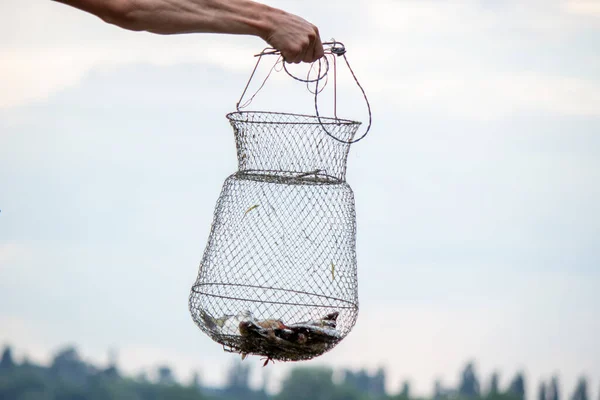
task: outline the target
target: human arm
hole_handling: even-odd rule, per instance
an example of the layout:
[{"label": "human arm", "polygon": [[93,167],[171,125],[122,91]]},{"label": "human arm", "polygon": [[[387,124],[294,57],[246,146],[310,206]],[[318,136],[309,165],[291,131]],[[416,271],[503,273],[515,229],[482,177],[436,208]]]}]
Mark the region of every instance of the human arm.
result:
[{"label": "human arm", "polygon": [[266,5],[249,0],[54,0],[93,14],[108,23],[133,31],[146,31],[158,34],[213,33],[251,35],[260,37],[270,45],[281,52],[287,62],[312,62],[323,56],[323,49],[318,30],[315,26],[300,17]]}]

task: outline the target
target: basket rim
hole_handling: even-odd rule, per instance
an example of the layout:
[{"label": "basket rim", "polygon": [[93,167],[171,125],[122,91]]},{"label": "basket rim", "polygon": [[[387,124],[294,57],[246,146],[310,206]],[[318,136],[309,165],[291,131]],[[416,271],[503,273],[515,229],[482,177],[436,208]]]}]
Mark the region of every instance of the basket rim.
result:
[{"label": "basket rim", "polygon": [[[356,301],[349,300],[332,296],[328,296],[322,294],[270,286],[254,285],[239,283],[213,282],[203,282],[201,283],[196,283],[191,287],[190,300],[194,293],[210,297],[244,301],[255,303],[262,303],[297,306],[317,307],[341,309],[358,309],[358,305]],[[271,301],[262,299],[258,300],[254,300],[244,297],[229,296],[209,293],[202,290],[203,287],[209,287],[212,286],[229,286],[272,290],[300,294],[304,294],[318,298],[336,301],[348,305],[342,306],[326,305],[311,303],[297,303],[285,301]]]},{"label": "basket rim", "polygon": [[[233,175],[243,179],[255,180],[262,181],[283,182],[287,184],[313,184],[334,185],[343,183],[347,183],[344,180],[334,175],[328,174],[319,174],[315,175],[309,172],[305,173],[299,172],[292,172],[298,174],[297,176],[289,175],[291,176],[277,175],[279,173],[291,172],[292,171],[259,170],[261,169],[246,169],[242,170],[239,170],[235,173]],[[320,179],[316,176],[323,178],[327,179]]]},{"label": "basket rim", "polygon": [[[326,117],[314,115],[282,112],[258,111],[236,111],[226,114],[226,117],[232,122],[236,122],[252,124],[270,124],[293,125],[335,125],[356,126],[360,126],[363,122],[350,120],[342,118]],[[296,122],[256,120],[250,121],[243,117],[248,115],[269,115],[288,116],[308,118],[313,119],[315,122]]]}]

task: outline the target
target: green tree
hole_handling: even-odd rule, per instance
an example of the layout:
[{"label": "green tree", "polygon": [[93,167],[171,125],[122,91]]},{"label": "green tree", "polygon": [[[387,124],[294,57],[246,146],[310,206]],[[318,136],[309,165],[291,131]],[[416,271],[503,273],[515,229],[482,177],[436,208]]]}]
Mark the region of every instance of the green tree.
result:
[{"label": "green tree", "polygon": [[548,395],[547,394],[546,384],[545,382],[541,382],[538,392],[538,400],[547,400]]},{"label": "green tree", "polygon": [[400,392],[396,395],[390,397],[390,400],[410,400],[411,396],[410,389],[410,383],[406,380],[402,383]]},{"label": "green tree", "polygon": [[490,384],[488,394],[489,397],[497,396],[499,393],[499,376],[497,372],[494,372],[491,376],[490,380]]},{"label": "green tree", "polygon": [[249,364],[244,364],[238,360],[231,365],[228,371],[225,387],[225,393],[232,398],[240,398],[248,399],[254,396],[249,384],[251,370]]},{"label": "green tree", "polygon": [[369,393],[371,384],[370,383],[370,378],[368,373],[365,369],[361,369],[355,372],[348,370],[344,370],[344,377],[343,381],[345,385],[352,388],[357,391],[363,393]]},{"label": "green tree", "polygon": [[121,379],[109,377],[101,373],[89,378],[86,388],[86,400],[106,400],[123,398],[127,398],[133,400],[137,400],[140,398],[136,394],[134,388],[127,388]]},{"label": "green tree", "polygon": [[175,379],[172,372],[171,368],[167,366],[160,366],[157,371],[158,373],[158,380],[159,384],[164,385],[171,385],[175,383]]},{"label": "green tree", "polygon": [[560,394],[559,381],[557,376],[553,376],[551,380],[549,390],[548,388],[547,396],[547,400],[560,400]]},{"label": "green tree", "polygon": [[381,397],[385,395],[385,390],[386,374],[384,368],[380,367],[374,375],[370,380],[369,393],[371,397]]},{"label": "green tree", "polygon": [[292,369],[291,373],[282,383],[282,388],[276,400],[303,400],[307,399],[316,400],[328,400],[332,398],[335,391],[335,386],[332,379],[333,371],[328,368],[303,368],[302,367]]},{"label": "green tree", "polygon": [[[64,381],[70,385],[76,385],[81,386],[85,385],[89,375],[95,372],[95,369],[89,366],[84,362],[81,359],[76,349],[72,346],[68,346],[58,351],[54,357],[50,370],[51,374],[60,381]],[[80,394],[73,392],[67,396],[76,397]]]},{"label": "green tree", "polygon": [[386,376],[384,368],[379,368],[372,377],[364,368],[354,373],[350,370],[345,370],[344,373],[343,383],[348,387],[353,389],[359,393],[366,395],[370,398],[380,398],[385,396],[385,386]]},{"label": "green tree", "polygon": [[525,400],[525,379],[523,373],[519,372],[511,382],[509,386],[508,393],[516,398],[520,400]]},{"label": "green tree", "polygon": [[0,369],[12,369],[15,365],[13,360],[11,347],[7,346],[5,346],[0,361]]},{"label": "green tree", "polygon": [[583,376],[579,381],[572,396],[571,395],[571,400],[588,400],[589,398],[588,396],[587,381]]},{"label": "green tree", "polygon": [[410,384],[408,381],[404,381],[402,384],[401,393],[400,391],[400,396],[405,399],[410,399]]},{"label": "green tree", "polygon": [[436,400],[441,399],[443,396],[444,398],[444,392],[441,381],[438,379],[437,378],[434,382],[434,393],[433,398]]},{"label": "green tree", "polygon": [[480,384],[478,379],[476,375],[474,364],[471,362],[466,365],[466,366],[462,373],[461,380],[458,391],[461,396],[469,398],[480,397]]},{"label": "green tree", "polygon": [[51,390],[51,381],[44,374],[40,373],[40,369],[29,366],[19,366],[11,369],[0,370],[0,399],[21,400],[53,400]]},{"label": "green tree", "polygon": [[280,393],[276,396],[276,400],[361,400],[366,398],[354,388],[348,385],[337,386],[332,380],[333,372],[330,368],[311,368],[301,367],[292,369],[289,376],[282,382],[282,387]]},{"label": "green tree", "polygon": [[169,399],[178,400],[201,400],[205,398],[196,390],[188,387],[184,387],[180,385],[171,385],[169,386],[164,386],[159,388],[156,394],[155,400]]},{"label": "green tree", "polygon": [[200,376],[198,372],[199,371],[194,371],[190,382],[190,387],[197,389],[198,389],[201,387]]}]

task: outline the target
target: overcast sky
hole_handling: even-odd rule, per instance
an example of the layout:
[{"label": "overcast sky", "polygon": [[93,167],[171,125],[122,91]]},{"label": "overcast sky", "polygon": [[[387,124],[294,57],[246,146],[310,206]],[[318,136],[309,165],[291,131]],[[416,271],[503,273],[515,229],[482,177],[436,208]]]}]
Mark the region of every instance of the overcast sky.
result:
[{"label": "overcast sky", "polygon": [[[360,315],[355,329],[336,349],[308,364],[388,369],[390,390],[397,390],[401,379],[410,379],[417,394],[431,394],[434,378],[453,386],[464,363],[474,358],[486,386],[491,372],[497,369],[505,386],[518,370],[525,371],[531,396],[540,381],[558,373],[569,395],[579,375],[588,377],[596,399],[600,380],[600,0],[461,1],[278,1],[268,3],[301,15],[319,26],[323,39],[334,37],[346,44],[350,61],[372,102],[374,123],[371,135],[351,149],[347,178],[355,193],[357,206]],[[236,169],[233,135],[224,114],[233,110],[255,60],[252,56],[266,45],[256,38],[211,35],[161,36],[123,31],[79,11],[51,1],[3,0],[0,4],[0,338],[38,361],[47,361],[58,346],[74,342],[89,359],[105,364],[109,348],[117,348],[120,367],[131,373],[165,361],[184,379],[196,368],[208,384],[223,383],[222,371],[235,359],[196,328],[187,310],[187,297],[208,237],[213,210],[224,179]],[[283,98],[293,110],[311,104],[308,92],[281,97],[284,78],[276,78],[255,108],[278,106]],[[365,119],[360,95],[342,76],[341,117]],[[274,378],[286,373],[290,364],[270,366]],[[251,357],[250,362],[259,374],[259,360]]]}]

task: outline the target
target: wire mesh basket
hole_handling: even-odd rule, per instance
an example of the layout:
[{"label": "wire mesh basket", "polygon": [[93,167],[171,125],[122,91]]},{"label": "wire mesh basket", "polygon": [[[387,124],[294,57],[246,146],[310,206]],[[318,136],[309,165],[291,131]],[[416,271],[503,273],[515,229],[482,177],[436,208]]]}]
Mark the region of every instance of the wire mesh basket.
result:
[{"label": "wire mesh basket", "polygon": [[226,115],[234,130],[239,170],[226,179],[216,205],[209,237],[189,299],[189,307],[192,317],[200,329],[231,352],[260,355],[272,360],[293,361],[311,359],[333,348],[350,332],[356,321],[358,313],[358,287],[356,253],[356,224],[354,194],[345,179],[348,152],[360,125],[357,121],[311,115],[257,111],[240,111],[238,102],[238,111]]}]

